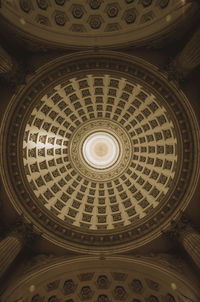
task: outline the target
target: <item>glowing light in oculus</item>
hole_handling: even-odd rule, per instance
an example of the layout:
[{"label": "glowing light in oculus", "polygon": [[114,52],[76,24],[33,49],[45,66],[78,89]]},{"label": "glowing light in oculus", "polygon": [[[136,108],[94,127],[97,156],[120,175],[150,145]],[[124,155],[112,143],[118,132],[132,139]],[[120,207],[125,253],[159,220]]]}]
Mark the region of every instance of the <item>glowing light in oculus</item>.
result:
[{"label": "glowing light in oculus", "polygon": [[98,169],[103,169],[108,168],[114,164],[117,160],[119,156],[119,145],[115,137],[105,132],[95,132],[87,137],[84,142],[82,148],[82,150],[83,156],[86,162],[91,166]]}]

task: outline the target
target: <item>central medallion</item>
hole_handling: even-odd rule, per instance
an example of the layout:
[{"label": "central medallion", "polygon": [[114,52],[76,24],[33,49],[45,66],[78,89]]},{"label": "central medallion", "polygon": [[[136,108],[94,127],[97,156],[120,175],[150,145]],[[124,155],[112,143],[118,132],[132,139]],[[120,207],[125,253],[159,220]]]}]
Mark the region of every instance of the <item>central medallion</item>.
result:
[{"label": "central medallion", "polygon": [[86,122],[77,128],[69,142],[70,150],[70,160],[77,172],[84,176],[84,177],[94,181],[104,181],[112,179],[119,176],[129,165],[132,155],[133,147],[128,133],[117,123],[108,119],[94,119]]},{"label": "central medallion", "polygon": [[119,144],[113,135],[108,134],[110,133],[102,132],[95,132],[87,137],[84,142],[83,145],[82,149],[83,157],[88,164],[93,167],[97,169],[105,169],[110,167],[114,165],[116,162],[119,156],[120,148],[119,149]]}]

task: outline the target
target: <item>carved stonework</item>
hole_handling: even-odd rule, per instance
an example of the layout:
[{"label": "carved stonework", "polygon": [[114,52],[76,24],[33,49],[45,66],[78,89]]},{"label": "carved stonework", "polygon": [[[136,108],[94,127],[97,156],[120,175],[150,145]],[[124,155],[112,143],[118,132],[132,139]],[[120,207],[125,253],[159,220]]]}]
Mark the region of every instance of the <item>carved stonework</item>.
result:
[{"label": "carved stonework", "polygon": [[56,4],[62,6],[64,5],[66,0],[55,0]]},{"label": "carved stonework", "polygon": [[63,288],[64,294],[67,295],[71,294],[75,291],[77,286],[71,278],[70,280],[66,280],[64,283]]},{"label": "carved stonework", "polygon": [[54,280],[56,281],[53,281],[49,283],[48,283],[46,287],[47,291],[51,291],[57,289],[59,285],[59,280]]},{"label": "carved stonework", "polygon": [[182,213],[178,220],[176,221],[172,221],[171,223],[171,227],[170,229],[162,233],[169,239],[172,240],[177,243],[180,243],[181,238],[184,233],[186,229],[186,228],[191,227],[191,221],[189,217],[185,214]]},{"label": "carved stonework", "polygon": [[78,275],[79,280],[82,281],[88,281],[92,280],[93,276],[94,276],[94,272],[90,272],[86,273],[83,273]]},{"label": "carved stonework", "polygon": [[12,93],[15,93],[22,85],[26,84],[27,78],[27,76],[33,74],[34,72],[34,70],[25,64],[25,63],[14,58],[12,58],[12,69],[11,69],[7,72],[3,74],[1,74],[0,79],[0,83],[1,81],[4,85],[8,85],[9,89]]},{"label": "carved stonework", "polygon": [[160,284],[150,279],[146,279],[146,282],[150,289],[157,291],[161,290],[160,289]]},{"label": "carved stonework", "polygon": [[46,10],[48,7],[48,0],[37,0],[38,7],[43,10]]},{"label": "carved stonework", "polygon": [[184,78],[184,72],[180,67],[176,60],[177,59],[171,59],[166,68],[167,70],[168,75],[168,79],[169,81],[173,81],[177,86],[180,86],[182,82],[183,84]]},{"label": "carved stonework", "polygon": [[173,295],[169,294],[167,294],[165,298],[166,302],[176,302],[176,301]]},{"label": "carved stonework", "polygon": [[109,302],[110,301],[108,297],[105,295],[99,295],[97,302]]},{"label": "carved stonework", "polygon": [[124,273],[120,272],[113,272],[111,273],[114,280],[119,281],[125,281],[127,279],[128,275]]},{"label": "carved stonework", "polygon": [[32,7],[31,2],[31,0],[20,0],[19,3],[20,1],[20,6],[22,10],[26,13],[29,13]]},{"label": "carved stonework", "polygon": [[97,287],[100,289],[107,289],[109,287],[110,283],[107,277],[108,276],[102,275],[98,277],[97,282]]},{"label": "carved stonework", "polygon": [[94,293],[93,292],[91,288],[89,287],[91,286],[84,286],[84,288],[83,286],[79,295],[81,300],[90,300],[92,297]]},{"label": "carved stonework", "polygon": [[147,298],[147,302],[159,302],[159,300],[156,296],[152,295]]},{"label": "carved stonework", "polygon": [[40,267],[41,266],[50,265],[48,264],[52,263],[55,257],[54,255],[50,254],[41,254],[34,257],[28,259],[27,261],[23,262],[23,263],[20,270],[22,274],[26,274],[30,271],[34,269],[36,269]]},{"label": "carved stonework", "polygon": [[136,279],[132,280],[132,281],[130,285],[133,291],[133,292],[137,293],[141,293],[143,290],[143,286],[141,281]]},{"label": "carved stonework", "polygon": [[102,18],[98,15],[93,15],[89,17],[89,21],[90,27],[94,30],[96,30],[100,28],[102,23]]},{"label": "carved stonework", "polygon": [[59,12],[57,13],[56,13],[55,17],[55,21],[57,25],[62,26],[64,26],[67,20],[66,17],[65,13]]},{"label": "carved stonework", "polygon": [[22,215],[21,218],[20,216],[12,226],[11,224],[10,230],[10,234],[15,236],[19,238],[23,241],[23,243],[27,245],[31,244],[32,245],[33,240],[34,240],[41,236],[41,233],[39,233],[35,231],[33,226],[31,223],[27,223]]},{"label": "carved stonework", "polygon": [[127,295],[126,291],[123,286],[116,286],[113,292],[113,294],[116,300],[118,300],[122,301],[126,299]]},{"label": "carved stonework", "polygon": [[89,3],[90,3],[90,7],[93,9],[98,9],[100,7],[102,0],[90,0]]},{"label": "carved stonework", "polygon": [[44,301],[44,297],[43,297],[38,294],[37,294],[32,297],[31,302],[43,302]]},{"label": "carved stonework", "polygon": [[84,13],[84,11],[83,6],[79,5],[75,5],[74,7],[73,5],[72,13],[74,17],[74,18],[81,19],[83,17]]},{"label": "carved stonework", "polygon": [[62,301],[58,298],[56,298],[58,297],[54,295],[52,296],[48,299],[48,302],[60,302]]}]

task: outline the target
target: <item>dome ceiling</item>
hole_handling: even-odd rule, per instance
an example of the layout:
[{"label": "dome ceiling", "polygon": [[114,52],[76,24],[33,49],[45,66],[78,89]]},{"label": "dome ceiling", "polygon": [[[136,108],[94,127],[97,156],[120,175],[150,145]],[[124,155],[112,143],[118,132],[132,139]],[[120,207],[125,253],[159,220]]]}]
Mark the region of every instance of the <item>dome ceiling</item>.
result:
[{"label": "dome ceiling", "polygon": [[39,0],[35,1],[29,0],[22,0],[18,1],[14,0],[12,1],[2,1],[2,5],[0,14],[6,25],[11,25],[13,31],[25,37],[25,40],[29,41],[30,37],[40,42],[46,42],[52,45],[78,48],[81,47],[109,47],[124,46],[131,43],[135,45],[158,39],[164,34],[168,34],[176,25],[186,22],[188,16],[192,17],[196,13],[197,5],[180,0],[159,0],[155,1],[149,0],[110,0],[106,1],[98,0],[86,0],[82,1],[78,0],[57,0],[53,1],[45,0]]},{"label": "dome ceiling", "polygon": [[[156,96],[135,81],[130,81],[126,78],[93,72],[95,74],[84,77],[70,79],[68,83],[56,85],[51,96],[44,95],[30,114],[30,118],[25,128],[23,146],[23,161],[25,168],[26,177],[34,192],[44,206],[62,220],[79,227],[97,230],[106,229],[112,229],[122,226],[127,226],[144,217],[152,210],[158,207],[162,199],[167,199],[171,190],[170,183],[174,182],[179,169],[177,138],[175,124],[172,120],[173,114]],[[89,164],[84,145],[100,132],[103,141],[104,136],[110,135],[119,145],[119,155],[115,162],[102,170],[97,164]],[[115,157],[115,153],[112,149],[110,157]]]},{"label": "dome ceiling", "polygon": [[[117,301],[138,302],[175,302],[182,301],[183,297],[191,298],[192,301],[198,301],[198,287],[187,278],[175,266],[172,270],[173,264],[169,268],[169,264],[165,260],[165,265],[158,263],[163,261],[162,257],[154,260],[139,258],[141,259],[114,257],[110,257],[102,260],[92,257],[88,258],[84,257],[68,260],[64,259],[56,260],[53,259],[49,262],[41,257],[41,263],[38,261],[38,268],[29,269],[29,273],[21,274],[17,281],[11,283],[8,287],[2,298],[2,302],[24,301],[31,302],[59,302],[63,301],[68,302],[86,301],[101,302],[113,302]],[[48,267],[42,264],[42,261],[48,263]],[[170,285],[173,284],[175,289]]]},{"label": "dome ceiling", "polygon": [[[83,52],[75,55],[62,57],[41,68],[28,83],[13,99],[9,108],[10,120],[5,116],[3,150],[3,156],[7,154],[9,159],[3,158],[3,173],[7,190],[15,207],[37,226],[43,232],[43,236],[56,243],[70,249],[78,251],[87,251],[89,245],[91,253],[112,250],[113,245],[118,245],[118,252],[137,247],[159,236],[173,218],[186,207],[193,193],[198,175],[197,166],[198,130],[196,121],[188,101],[184,95],[176,90],[154,66],[136,58],[119,54],[99,52]],[[108,162],[105,167],[105,157]]]}]

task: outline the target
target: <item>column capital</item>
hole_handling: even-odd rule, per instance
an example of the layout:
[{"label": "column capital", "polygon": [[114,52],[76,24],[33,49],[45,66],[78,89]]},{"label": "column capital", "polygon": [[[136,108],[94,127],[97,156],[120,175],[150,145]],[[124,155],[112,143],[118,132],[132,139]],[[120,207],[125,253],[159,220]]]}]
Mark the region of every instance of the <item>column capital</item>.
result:
[{"label": "column capital", "polygon": [[170,58],[168,63],[166,67],[167,71],[168,80],[171,81],[172,81],[179,87],[184,80],[185,76],[185,72],[184,71],[180,66],[176,58],[174,59]]},{"label": "column capital", "polygon": [[33,224],[27,222],[23,216],[19,216],[16,221],[5,231],[5,228],[4,230],[4,234],[5,232],[7,236],[11,236],[16,237],[22,241],[24,245],[29,245],[32,241],[41,236],[41,235],[42,234],[35,230]]},{"label": "column capital", "polygon": [[193,225],[191,220],[189,216],[184,213],[182,213],[179,219],[180,220],[175,221],[171,221],[171,224],[168,230],[163,232],[166,238],[177,242],[178,244],[180,240],[182,236],[182,235],[185,231],[189,229],[193,229]]},{"label": "column capital", "polygon": [[22,85],[25,85],[29,76],[34,74],[35,70],[33,66],[32,68],[26,61],[25,58],[15,58],[14,56],[10,56],[5,49],[3,49],[0,44],[0,79],[2,83],[7,85],[9,86],[9,90],[13,93],[15,93],[18,88]]}]

